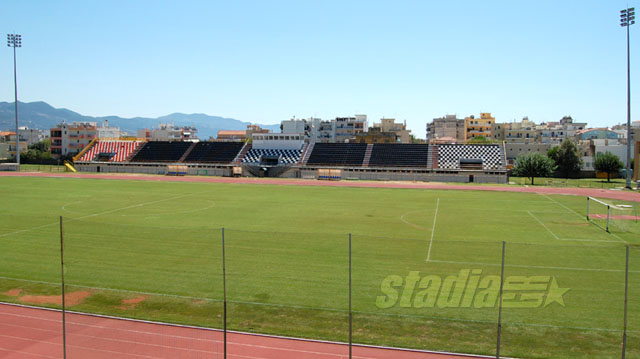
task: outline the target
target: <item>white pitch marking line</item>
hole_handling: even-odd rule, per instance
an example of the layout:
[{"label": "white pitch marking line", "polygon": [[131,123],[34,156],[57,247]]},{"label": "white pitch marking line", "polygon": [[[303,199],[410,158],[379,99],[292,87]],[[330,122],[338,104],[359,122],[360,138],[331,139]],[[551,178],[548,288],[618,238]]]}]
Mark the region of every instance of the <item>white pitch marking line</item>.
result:
[{"label": "white pitch marking line", "polygon": [[583,239],[565,238],[560,238],[560,240],[567,241],[573,241],[592,242],[598,242],[611,243],[615,243],[614,241],[606,240],[601,240]]},{"label": "white pitch marking line", "polygon": [[[159,200],[147,202],[142,203],[114,209],[96,213],[87,215],[80,217],[68,219],[65,222],[69,222],[97,216],[110,213],[133,208],[140,207],[147,205],[176,199],[192,195],[194,194],[186,194],[184,195],[176,196]],[[7,233],[0,234],[0,238],[8,236],[15,234],[26,232],[38,229],[59,224],[59,222],[55,222],[39,226]]]},{"label": "white pitch marking line", "polygon": [[417,229],[423,230],[427,230],[429,229],[412,223],[406,220],[405,217],[405,216],[409,214],[424,211],[422,210],[415,210],[417,211],[412,211],[405,213],[404,214],[400,216],[400,220],[404,223]]},{"label": "white pitch marking line", "polygon": [[566,239],[560,238],[553,232],[541,221],[529,211],[526,212],[530,214],[530,215],[550,233],[555,237],[555,239],[563,241],[573,241],[594,242],[606,242],[610,243],[613,241],[605,240],[601,240],[581,239]]},{"label": "white pitch marking line", "polygon": [[[519,265],[515,264],[505,264],[505,267],[525,268],[538,269],[566,270],[571,271],[582,271],[605,272],[618,272],[616,273],[624,272],[624,269],[609,269],[587,268],[568,267],[548,266]],[[469,262],[463,261],[453,261],[437,260],[432,260],[431,262],[441,263],[456,264],[473,265],[494,266],[499,267],[502,265],[498,263]],[[640,273],[640,271],[634,270],[629,270],[630,273]]]},{"label": "white pitch marking line", "polygon": [[557,240],[562,240],[553,232],[541,221],[535,216],[530,212],[532,211],[527,211],[527,213],[531,216],[542,226]]},{"label": "white pitch marking line", "polygon": [[585,216],[578,213],[574,210],[557,201],[545,194],[539,194],[542,196],[557,204],[565,209],[571,213],[572,213],[581,218],[581,219],[585,219]]},{"label": "white pitch marking line", "polygon": [[[574,214],[582,219],[586,219],[584,218],[586,217],[578,213],[572,209],[555,200],[548,196],[544,194],[539,194],[542,196],[559,205],[564,208],[568,211]],[[625,240],[613,233],[609,232],[613,237],[625,243],[629,243],[625,241]],[[608,241],[598,240],[590,240],[595,242],[597,241],[600,242],[606,242]],[[560,239],[563,240],[574,240],[572,239]],[[583,240],[586,241],[590,241],[588,240]]]},{"label": "white pitch marking line", "polygon": [[426,262],[429,262],[431,253],[434,235],[436,227],[437,216],[438,212],[439,204],[439,198],[437,198],[436,207],[434,217],[433,225],[432,227],[430,240]]}]

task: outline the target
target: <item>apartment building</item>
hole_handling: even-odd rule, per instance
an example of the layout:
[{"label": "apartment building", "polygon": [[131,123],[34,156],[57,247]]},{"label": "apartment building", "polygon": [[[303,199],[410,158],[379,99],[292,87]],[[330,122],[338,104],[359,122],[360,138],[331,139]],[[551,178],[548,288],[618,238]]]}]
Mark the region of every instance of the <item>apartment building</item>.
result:
[{"label": "apartment building", "polygon": [[357,134],[361,133],[366,132],[368,128],[366,115],[356,115],[353,117],[338,117],[334,120],[335,122],[335,142],[341,143],[346,142],[354,142]]},{"label": "apartment building", "polygon": [[446,115],[440,118],[434,118],[432,122],[427,123],[426,129],[427,133],[426,137],[428,143],[451,143],[464,142],[466,138],[465,133],[465,119],[458,119],[456,115]]},{"label": "apartment building", "polygon": [[150,141],[175,141],[198,142],[197,129],[192,126],[175,126],[172,124],[159,124],[158,129],[147,129],[147,128],[137,131],[137,137],[149,140]]},{"label": "apartment building", "polygon": [[51,146],[50,151],[53,158],[59,158],[63,156],[77,154],[97,136],[97,126],[96,122],[76,122],[68,124],[64,121],[55,127],[50,129]]},{"label": "apartment building", "polygon": [[465,141],[468,141],[476,137],[482,136],[491,140],[492,136],[492,127],[495,123],[495,118],[491,116],[491,113],[481,113],[479,119],[472,115],[465,118]]},{"label": "apartment building", "polygon": [[524,117],[521,122],[506,123],[502,124],[504,137],[501,139],[507,143],[521,143],[526,144],[538,142],[537,141],[539,137],[539,132],[536,128],[536,124],[528,119],[528,117]]},{"label": "apartment building", "polygon": [[311,117],[307,119],[297,119],[293,118],[290,120],[285,120],[281,122],[281,132],[290,134],[299,133],[303,134],[305,138],[305,142],[308,143],[318,142],[329,143],[336,142],[336,121],[334,120],[324,121],[319,118]]},{"label": "apartment building", "polygon": [[119,127],[110,127],[108,121],[109,120],[105,120],[98,128],[97,126],[97,132],[96,134],[97,138],[102,139],[119,139],[121,135],[121,132]]},{"label": "apartment building", "polygon": [[403,143],[411,143],[411,130],[407,130],[406,125],[406,121],[402,123],[396,123],[394,118],[382,118],[379,124],[374,122],[373,129],[379,129],[379,133],[388,133],[392,134],[396,136],[396,142]]},{"label": "apartment building", "polygon": [[585,129],[588,123],[579,123],[573,122],[572,116],[564,116],[559,122],[552,122],[542,123],[536,126],[536,129],[539,133],[539,141],[543,143],[548,143],[558,145],[566,138],[574,138],[577,132]]}]

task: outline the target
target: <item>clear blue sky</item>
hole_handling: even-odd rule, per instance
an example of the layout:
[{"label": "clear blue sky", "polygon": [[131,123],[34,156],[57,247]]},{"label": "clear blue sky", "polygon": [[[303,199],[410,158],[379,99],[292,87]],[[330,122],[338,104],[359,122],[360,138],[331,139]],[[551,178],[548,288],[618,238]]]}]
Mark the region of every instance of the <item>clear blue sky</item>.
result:
[{"label": "clear blue sky", "polygon": [[[556,0],[522,1],[223,1],[8,1],[3,3],[0,25],[5,33],[14,31],[23,35],[23,48],[18,50],[19,94],[20,101],[43,101],[88,115],[159,116],[174,112],[198,112],[260,123],[278,123],[293,116],[329,118],[363,113],[375,121],[384,116],[405,120],[418,137],[425,137],[425,124],[433,118],[452,113],[462,116],[491,111],[500,123],[528,116],[534,122],[555,121],[568,114],[593,126],[607,126],[626,121],[626,36],[619,24],[619,12],[628,2],[615,0],[580,1]],[[13,101],[12,51],[5,46],[0,59],[0,100]],[[632,27],[632,82],[640,95],[640,53],[635,45],[640,38],[640,23]],[[638,96],[632,96],[632,106],[640,112]]]}]

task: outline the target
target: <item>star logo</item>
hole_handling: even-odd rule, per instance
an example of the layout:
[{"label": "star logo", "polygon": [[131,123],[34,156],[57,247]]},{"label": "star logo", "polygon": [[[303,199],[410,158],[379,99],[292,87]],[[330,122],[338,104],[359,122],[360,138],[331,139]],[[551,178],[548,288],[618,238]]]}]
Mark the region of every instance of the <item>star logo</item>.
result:
[{"label": "star logo", "polygon": [[552,278],[545,300],[544,307],[546,307],[551,304],[555,302],[559,304],[564,307],[565,306],[564,301],[563,295],[567,293],[571,288],[561,288],[559,287],[555,277]]}]

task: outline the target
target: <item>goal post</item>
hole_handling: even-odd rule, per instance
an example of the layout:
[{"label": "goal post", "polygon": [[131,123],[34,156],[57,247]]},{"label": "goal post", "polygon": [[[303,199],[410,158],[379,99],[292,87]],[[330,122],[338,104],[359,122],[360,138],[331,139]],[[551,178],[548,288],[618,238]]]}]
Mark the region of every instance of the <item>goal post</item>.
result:
[{"label": "goal post", "polygon": [[610,226],[610,219],[611,205],[607,203],[592,197],[587,197],[587,206],[586,217],[588,221],[598,226],[608,232],[610,232],[609,228]]},{"label": "goal post", "polygon": [[629,229],[630,222],[637,221],[637,206],[628,204],[615,204],[606,202],[593,197],[587,197],[587,207],[586,216],[587,220],[608,232],[610,232],[614,229],[622,231],[628,231]]}]

